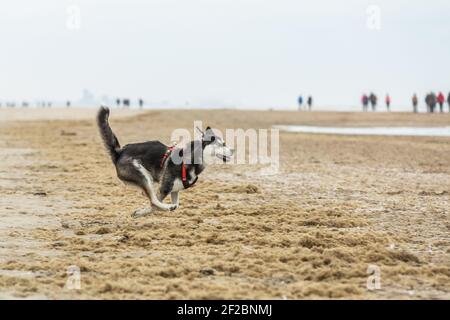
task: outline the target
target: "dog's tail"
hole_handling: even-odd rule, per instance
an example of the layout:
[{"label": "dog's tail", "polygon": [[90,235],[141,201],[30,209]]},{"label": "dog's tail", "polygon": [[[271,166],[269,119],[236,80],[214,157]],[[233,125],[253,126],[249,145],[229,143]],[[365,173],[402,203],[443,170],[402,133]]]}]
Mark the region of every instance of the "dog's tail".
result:
[{"label": "dog's tail", "polygon": [[118,139],[112,131],[108,121],[110,111],[108,107],[101,106],[98,112],[97,117],[97,124],[103,141],[106,148],[109,153],[114,164],[116,164],[120,154],[121,148]]}]

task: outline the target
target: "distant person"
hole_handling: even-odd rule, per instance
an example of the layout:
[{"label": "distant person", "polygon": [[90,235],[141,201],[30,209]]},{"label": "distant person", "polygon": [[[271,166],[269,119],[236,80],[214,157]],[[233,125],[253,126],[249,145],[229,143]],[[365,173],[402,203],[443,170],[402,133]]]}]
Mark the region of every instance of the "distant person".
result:
[{"label": "distant person", "polygon": [[372,109],[372,111],[376,111],[377,102],[378,100],[377,96],[373,93],[371,93],[369,97],[369,99]]},{"label": "distant person", "polygon": [[363,111],[367,111],[369,102],[369,97],[365,94],[363,94],[362,98],[361,96],[361,100],[363,107]]},{"label": "distant person", "polygon": [[312,106],[313,104],[313,100],[312,96],[308,96],[307,102],[309,111],[311,111]]},{"label": "distant person", "polygon": [[117,108],[121,108],[120,107],[121,102],[119,98],[116,99],[116,104]]},{"label": "distant person", "polygon": [[71,105],[71,101],[66,101],[66,106],[68,109]]},{"label": "distant person", "polygon": [[438,103],[440,108],[440,112],[443,113],[443,108],[445,101],[445,97],[442,92],[439,92],[438,96],[437,97],[437,101]]},{"label": "distant person", "polygon": [[435,93],[434,92],[430,92],[426,97],[425,101],[427,105],[427,111],[430,113],[434,113],[435,108],[437,103],[437,98]]},{"label": "distant person", "polygon": [[437,104],[437,97],[435,93],[433,91],[430,95],[430,104],[431,112],[435,113],[434,112]]},{"label": "distant person", "polygon": [[387,94],[385,99],[386,107],[387,107],[387,111],[390,111],[391,99],[390,95],[388,94]]},{"label": "distant person", "polygon": [[449,113],[450,111],[450,92],[448,95],[447,101],[449,109]]},{"label": "distant person", "polygon": [[128,99],[123,99],[122,104],[124,108],[129,108],[130,106],[130,100]]},{"label": "distant person", "polygon": [[417,113],[418,111],[418,98],[416,94],[414,94],[412,98],[413,110],[414,113]]},{"label": "distant person", "polygon": [[29,105],[29,103],[25,101],[22,102],[22,107],[25,108],[27,108]]},{"label": "distant person", "polygon": [[[303,98],[301,94],[298,98],[299,111],[301,111],[301,110],[303,103]],[[449,96],[450,98],[450,95]]]},{"label": "distant person", "polygon": [[144,104],[144,102],[142,98],[140,99],[139,100],[139,105],[140,109],[142,109]]}]

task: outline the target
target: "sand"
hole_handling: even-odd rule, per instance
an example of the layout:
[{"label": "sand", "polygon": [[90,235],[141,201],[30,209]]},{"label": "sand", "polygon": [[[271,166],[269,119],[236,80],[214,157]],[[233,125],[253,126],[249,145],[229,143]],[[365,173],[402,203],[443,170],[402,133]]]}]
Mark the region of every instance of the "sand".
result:
[{"label": "sand", "polygon": [[[153,212],[149,217],[131,218],[132,211],[149,204],[140,192],[121,183],[101,144],[93,117],[96,111],[83,109],[0,110],[0,298],[79,299],[188,299],[192,298],[207,299],[313,299],[317,298],[412,299],[450,299],[450,138],[345,136],[280,133],[280,173],[274,176],[260,175],[261,165],[218,165],[207,168],[193,188],[181,194],[181,207],[173,212]],[[112,126],[122,144],[157,139],[168,143],[172,129],[184,127],[192,131],[193,121],[198,120],[217,128],[269,128],[273,125],[362,126],[444,126],[450,124],[450,115],[409,114],[315,113],[244,111],[150,111],[144,112],[112,110]],[[66,286],[69,266],[77,266],[81,272],[81,289],[71,289]],[[367,289],[368,269],[379,268],[381,288],[374,290]]]}]

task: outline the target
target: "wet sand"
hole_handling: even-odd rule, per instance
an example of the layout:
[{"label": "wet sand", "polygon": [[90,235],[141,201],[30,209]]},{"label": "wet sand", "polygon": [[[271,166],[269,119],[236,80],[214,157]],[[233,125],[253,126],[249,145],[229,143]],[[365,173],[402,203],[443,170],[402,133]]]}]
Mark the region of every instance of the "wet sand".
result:
[{"label": "wet sand", "polygon": [[[283,299],[348,298],[450,299],[450,138],[347,136],[280,133],[280,173],[274,176],[259,175],[261,165],[227,165],[209,167],[193,188],[181,194],[181,208],[173,212],[154,212],[148,217],[132,218],[130,213],[149,204],[139,191],[121,184],[103,148],[95,126],[94,110],[0,110],[0,280],[0,298],[80,299],[147,298],[153,299],[192,298],[207,299],[222,298]],[[193,129],[193,121],[198,120],[217,128],[269,128],[273,125],[360,126],[450,126],[450,115],[409,114],[316,113],[246,111],[122,111],[112,110],[111,124],[122,144],[157,139],[167,143],[173,128]],[[81,290],[66,289],[67,270],[73,264],[81,269]],[[377,266],[381,273],[381,289],[367,290],[368,265]]]}]

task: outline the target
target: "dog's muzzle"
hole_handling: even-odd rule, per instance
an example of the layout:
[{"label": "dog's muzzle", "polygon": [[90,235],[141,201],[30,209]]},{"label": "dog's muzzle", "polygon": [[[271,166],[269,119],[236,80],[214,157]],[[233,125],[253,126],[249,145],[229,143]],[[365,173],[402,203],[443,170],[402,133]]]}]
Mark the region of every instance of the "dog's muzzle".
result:
[{"label": "dog's muzzle", "polygon": [[222,155],[223,164],[224,163],[225,163],[230,161],[233,154],[234,154],[234,150],[230,149],[230,155]]}]

